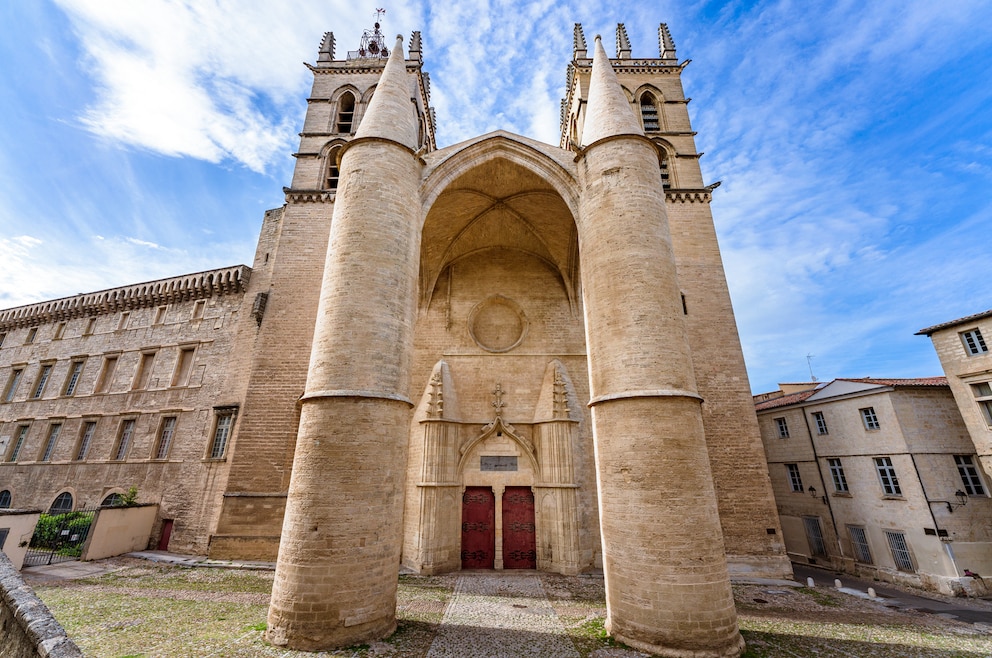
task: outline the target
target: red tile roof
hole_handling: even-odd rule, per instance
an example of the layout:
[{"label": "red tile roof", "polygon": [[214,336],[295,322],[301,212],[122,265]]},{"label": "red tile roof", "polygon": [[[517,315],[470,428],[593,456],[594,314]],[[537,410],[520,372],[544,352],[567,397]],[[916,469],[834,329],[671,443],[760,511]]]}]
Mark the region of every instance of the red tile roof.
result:
[{"label": "red tile roof", "polygon": [[886,386],[898,387],[903,386],[911,386],[915,387],[922,386],[948,386],[947,378],[943,376],[935,377],[911,378],[896,379],[890,378],[837,378],[841,381],[848,381],[875,384]]},{"label": "red tile roof", "polygon": [[933,333],[939,330],[957,325],[966,323],[992,316],[992,309],[989,310],[946,322],[922,329],[914,335],[925,335],[929,336]]},{"label": "red tile roof", "polygon": [[818,389],[810,389],[812,390],[798,392],[769,400],[755,405],[756,411],[760,411],[789,405],[804,401],[809,397],[816,393]]}]

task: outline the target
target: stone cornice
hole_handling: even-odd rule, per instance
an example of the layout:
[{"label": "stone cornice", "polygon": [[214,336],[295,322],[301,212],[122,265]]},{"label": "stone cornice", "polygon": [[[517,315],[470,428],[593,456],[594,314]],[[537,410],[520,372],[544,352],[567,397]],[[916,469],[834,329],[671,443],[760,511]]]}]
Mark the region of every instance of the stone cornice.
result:
[{"label": "stone cornice", "polygon": [[100,315],[176,302],[242,292],[246,289],[252,270],[244,264],[126,286],[12,308],[0,312],[0,331],[83,317]]},{"label": "stone cornice", "polygon": [[669,189],[665,191],[665,198],[667,202],[694,203],[710,203],[712,199],[711,189]]},{"label": "stone cornice", "polygon": [[325,203],[334,202],[336,191],[326,190],[298,189],[284,188],[283,189],[287,203]]}]

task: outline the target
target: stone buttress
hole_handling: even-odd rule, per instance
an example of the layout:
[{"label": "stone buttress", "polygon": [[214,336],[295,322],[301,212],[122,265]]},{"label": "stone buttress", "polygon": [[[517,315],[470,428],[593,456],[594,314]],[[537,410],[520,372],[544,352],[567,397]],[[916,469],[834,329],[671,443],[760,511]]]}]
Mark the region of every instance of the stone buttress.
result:
[{"label": "stone buttress", "polygon": [[406,433],[412,406],[407,397],[420,246],[418,194],[420,167],[416,156],[418,124],[403,58],[402,40],[398,38],[361,124],[341,156],[337,192],[305,392],[301,400],[301,418],[269,614],[267,639],[275,644],[305,651],[355,644],[389,635],[395,628],[396,591],[401,544],[402,503],[406,456]]},{"label": "stone buttress", "polygon": [[644,135],[597,36],[578,163],[582,197],[578,222],[590,381],[609,631],[619,641],[659,655],[705,657],[738,656],[743,649],[729,579],[691,354],[686,334],[656,149]]}]

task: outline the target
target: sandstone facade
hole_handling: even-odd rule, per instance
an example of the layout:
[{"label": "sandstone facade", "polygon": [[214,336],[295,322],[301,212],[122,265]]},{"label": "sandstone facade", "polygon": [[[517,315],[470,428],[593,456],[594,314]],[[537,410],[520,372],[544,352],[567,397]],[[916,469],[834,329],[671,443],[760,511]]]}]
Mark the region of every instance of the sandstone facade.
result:
[{"label": "sandstone facade", "polygon": [[784,391],[777,397],[760,396],[756,408],[789,557],[877,579],[904,583],[950,594],[986,594],[985,582],[967,575],[965,571],[982,575],[992,571],[992,504],[987,473],[983,470],[944,377],[913,379],[844,379],[817,386],[811,383],[801,391]]},{"label": "sandstone facade", "polygon": [[[81,306],[72,328],[94,316],[105,325],[99,355],[120,349],[128,374],[108,394],[91,382],[80,397],[51,393],[50,409],[24,396],[0,407],[0,435],[12,437],[30,419],[33,452],[42,451],[44,429],[70,408],[82,423],[91,403],[116,419],[147,409],[134,443],[152,452],[157,424],[190,391],[163,377],[133,393],[141,354],[182,349],[179,338],[212,342],[195,353],[201,384],[188,402],[187,438],[173,444],[173,472],[138,451],[121,460],[62,457],[63,463],[0,464],[0,484],[16,472],[15,505],[48,506],[62,487],[90,486],[93,501],[112,487],[136,486],[175,520],[170,546],[245,559],[279,559],[268,636],[272,642],[310,650],[382,636],[393,628],[397,567],[433,574],[468,568],[533,568],[570,574],[603,567],[610,590],[610,627],[625,642],[667,655],[730,656],[741,652],[727,571],[779,577],[789,572],[709,205],[713,189],[702,181],[672,38],[663,24],[659,58],[634,59],[621,25],[616,59],[588,51],[581,27],[576,26],[558,147],[500,131],[438,149],[419,32],[407,44],[379,45],[337,60],[332,33],[321,44],[294,174],[283,208],[266,213],[252,269],[244,268],[240,288],[167,301],[165,315],[186,319],[167,330],[154,328],[159,302]],[[75,354],[97,354],[80,331],[54,342],[59,301],[0,313],[2,378],[23,365],[32,378],[46,361],[64,376]],[[221,456],[214,456],[215,424],[231,413],[231,432]],[[116,330],[124,311],[142,317],[144,334]],[[201,300],[212,310],[212,329],[192,318]],[[31,328],[38,330],[34,347],[22,345]],[[100,450],[113,453],[116,434]]]}]

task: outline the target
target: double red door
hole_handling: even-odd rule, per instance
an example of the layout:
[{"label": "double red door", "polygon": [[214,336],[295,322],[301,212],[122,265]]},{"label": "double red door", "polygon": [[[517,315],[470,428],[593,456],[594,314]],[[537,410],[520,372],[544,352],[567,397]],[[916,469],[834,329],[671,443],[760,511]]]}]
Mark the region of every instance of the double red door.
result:
[{"label": "double red door", "polygon": [[[463,569],[493,569],[495,562],[495,495],[490,487],[466,487],[463,497],[461,559]],[[536,569],[536,551],[534,497],[529,487],[506,487],[502,499],[503,555],[503,568],[508,569]]]}]

